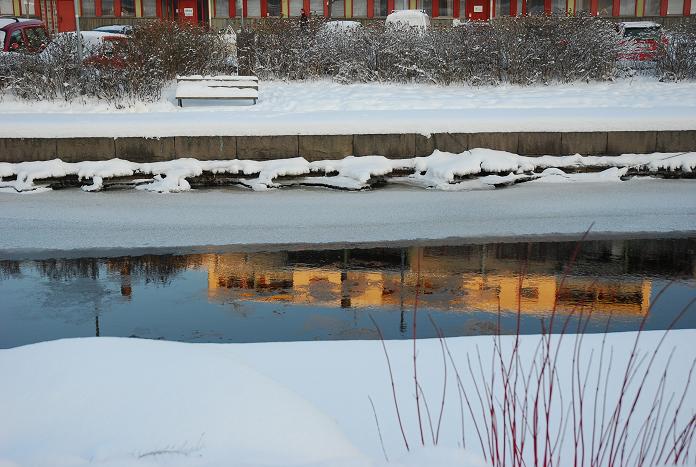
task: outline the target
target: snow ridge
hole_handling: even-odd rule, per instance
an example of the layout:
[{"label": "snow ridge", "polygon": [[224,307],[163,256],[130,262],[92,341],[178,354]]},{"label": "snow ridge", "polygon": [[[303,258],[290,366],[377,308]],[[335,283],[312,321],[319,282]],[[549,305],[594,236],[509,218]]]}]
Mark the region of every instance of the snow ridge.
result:
[{"label": "snow ridge", "polygon": [[[321,186],[352,190],[366,189],[379,180],[431,189],[454,190],[490,189],[515,183],[531,181],[549,183],[621,181],[631,168],[650,174],[664,171],[690,173],[696,169],[696,152],[639,154],[624,154],[620,156],[548,156],[532,157],[496,150],[477,148],[457,154],[435,150],[430,156],[393,160],[380,156],[349,156],[341,160],[326,160],[310,162],[301,157],[265,161],[245,160],[220,160],[204,161],[192,158],[150,163],[136,163],[120,159],[68,163],[59,159],[16,163],[0,163],[0,192],[34,192],[48,190],[47,186],[34,184],[36,180],[77,176],[79,180],[91,180],[91,184],[82,185],[83,191],[99,191],[104,189],[104,179],[148,175],[153,178],[129,181],[136,189],[161,193],[185,192],[191,189],[188,179],[205,174],[226,174],[239,177],[235,182],[257,192],[292,185]],[[279,177],[303,177],[280,181]],[[567,173],[570,168],[571,172],[584,171],[590,173]]]}]

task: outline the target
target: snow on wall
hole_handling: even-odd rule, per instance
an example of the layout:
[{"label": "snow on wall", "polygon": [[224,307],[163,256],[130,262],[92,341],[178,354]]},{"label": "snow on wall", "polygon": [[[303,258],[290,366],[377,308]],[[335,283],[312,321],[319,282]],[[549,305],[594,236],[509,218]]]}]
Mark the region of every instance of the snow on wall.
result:
[{"label": "snow on wall", "polygon": [[[372,178],[384,176],[400,171],[414,171],[411,175],[390,178],[392,182],[445,190],[462,190],[481,189],[523,181],[537,180],[546,182],[599,181],[620,181],[629,168],[641,168],[649,172],[656,172],[661,170],[691,172],[696,168],[696,152],[681,153],[626,154],[619,156],[554,156],[528,157],[502,151],[479,148],[456,154],[435,150],[430,156],[393,160],[380,156],[347,157],[341,160],[324,160],[310,163],[302,157],[265,161],[241,160],[221,160],[205,161],[189,158],[150,163],[135,163],[120,159],[67,163],[60,160],[0,164],[0,191],[21,192],[37,190],[34,180],[75,175],[81,180],[91,180],[91,184],[81,187],[85,191],[97,191],[103,189],[103,180],[107,178],[140,175],[151,175],[153,179],[138,184],[137,189],[162,193],[188,191],[191,187],[187,179],[204,173],[257,176],[242,183],[257,192],[281,186],[275,179],[286,176],[325,175],[302,178],[293,183],[320,185],[348,189],[367,189]],[[602,173],[566,174],[562,169],[607,168]],[[482,174],[477,180],[463,180],[458,179]],[[1,180],[15,176],[15,180]]]}]

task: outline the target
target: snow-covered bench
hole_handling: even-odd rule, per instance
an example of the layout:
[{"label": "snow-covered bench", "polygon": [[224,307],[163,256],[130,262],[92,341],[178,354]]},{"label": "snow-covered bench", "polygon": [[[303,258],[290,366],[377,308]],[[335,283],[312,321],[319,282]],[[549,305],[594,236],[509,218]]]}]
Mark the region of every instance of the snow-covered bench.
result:
[{"label": "snow-covered bench", "polygon": [[255,105],[258,98],[258,78],[254,76],[232,76],[226,75],[212,76],[192,75],[190,76],[177,76],[177,82],[176,97],[179,107],[183,107],[182,99],[251,99]]}]

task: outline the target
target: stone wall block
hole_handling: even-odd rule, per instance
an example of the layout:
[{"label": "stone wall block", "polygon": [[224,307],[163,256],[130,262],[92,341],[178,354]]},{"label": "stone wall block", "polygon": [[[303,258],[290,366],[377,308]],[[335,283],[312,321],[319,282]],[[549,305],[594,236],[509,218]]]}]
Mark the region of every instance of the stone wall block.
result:
[{"label": "stone wall block", "polygon": [[177,136],[175,139],[175,153],[177,158],[191,157],[201,160],[227,160],[236,158],[236,137],[232,136]]},{"label": "stone wall block", "polygon": [[299,155],[310,161],[323,160],[333,160],[342,159],[353,154],[353,135],[299,135]]},{"label": "stone wall block", "polygon": [[518,149],[519,133],[471,133],[469,136],[469,141],[468,143],[469,149],[480,148],[485,148],[497,150],[506,151],[513,153],[517,153]]},{"label": "stone wall block", "polygon": [[116,157],[115,144],[114,138],[100,137],[96,137],[82,138],[79,137],[75,138],[64,138],[56,139],[57,151],[57,156],[64,161],[69,162],[108,160]]},{"label": "stone wall block", "polygon": [[523,155],[560,155],[562,152],[562,137],[560,132],[525,132],[519,133],[518,146],[518,154]]},{"label": "stone wall block", "polygon": [[289,136],[239,136],[236,138],[237,142],[237,156],[239,159],[262,160],[269,160],[296,157],[299,155],[299,137],[295,135]]},{"label": "stone wall block", "polygon": [[27,161],[43,161],[57,158],[57,145],[55,139],[43,138],[0,138],[0,162],[4,162],[15,163]]},{"label": "stone wall block", "polygon": [[390,158],[412,158],[416,153],[416,134],[355,134],[353,140],[354,155],[358,156],[373,155],[381,155]]},{"label": "stone wall block", "polygon": [[663,131],[657,132],[656,151],[659,152],[696,152],[696,130],[689,130],[687,131]]},{"label": "stone wall block", "polygon": [[175,151],[175,137],[152,138],[133,137],[115,138],[115,153],[116,157],[130,161],[139,163],[171,160],[176,158]]},{"label": "stone wall block", "polygon": [[607,155],[616,155],[628,153],[643,154],[656,152],[657,140],[657,132],[653,131],[622,131],[618,132],[608,132]]}]

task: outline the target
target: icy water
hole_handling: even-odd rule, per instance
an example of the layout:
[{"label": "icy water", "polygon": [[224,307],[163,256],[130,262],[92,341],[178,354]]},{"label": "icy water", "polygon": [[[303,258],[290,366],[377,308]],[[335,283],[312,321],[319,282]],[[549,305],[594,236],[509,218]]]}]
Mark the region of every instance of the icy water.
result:
[{"label": "icy water", "polygon": [[[581,329],[590,332],[636,330],[644,319],[646,329],[665,329],[696,295],[696,238],[570,242],[502,243],[450,246],[413,246],[402,248],[387,248],[145,256],[17,261],[0,261],[0,348],[6,348],[58,338],[86,336],[120,336],[198,342],[246,342],[357,339],[373,339],[379,336],[369,317],[373,317],[387,339],[411,338],[413,311],[417,308],[418,337],[436,336],[430,317],[449,336],[515,332],[518,322],[522,333],[536,333],[549,324],[552,309],[556,309],[555,331],[566,323],[569,333]],[[675,326],[679,328],[696,328],[696,304]]]}]

